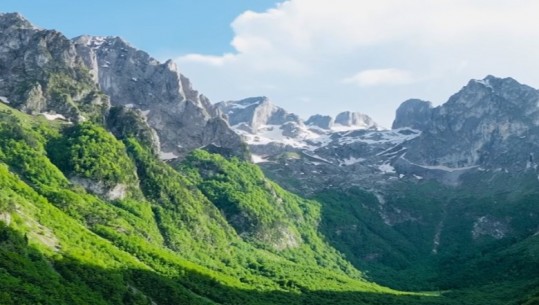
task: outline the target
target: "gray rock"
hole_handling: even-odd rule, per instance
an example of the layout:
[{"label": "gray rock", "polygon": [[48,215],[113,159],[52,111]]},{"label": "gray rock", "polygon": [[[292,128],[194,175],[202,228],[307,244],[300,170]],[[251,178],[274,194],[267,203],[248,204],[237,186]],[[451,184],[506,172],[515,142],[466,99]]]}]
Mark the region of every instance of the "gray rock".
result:
[{"label": "gray rock", "polygon": [[[503,169],[511,171],[522,171],[527,167],[529,154],[539,151],[539,109],[537,105],[539,98],[539,91],[528,86],[520,84],[511,78],[499,78],[488,76],[482,80],[472,80],[444,104],[430,110],[430,120],[422,127],[423,131],[422,135],[407,145],[408,151],[406,158],[412,162],[417,164],[457,168],[477,166],[487,169]],[[424,113],[418,113],[420,117],[425,117]],[[414,121],[410,116],[409,120]]]},{"label": "gray rock", "polygon": [[[171,60],[161,63],[151,57],[145,52],[135,49],[119,37],[103,37],[81,36],[73,40],[78,51],[82,56],[86,65],[92,72],[101,89],[111,97],[112,106],[123,106],[140,109],[148,124],[158,134],[161,150],[173,153],[180,157],[197,148],[212,144],[225,147],[241,148],[241,138],[231,131],[227,124],[217,124],[216,121],[222,120],[207,98],[193,89],[189,79],[179,73],[176,66]],[[243,156],[245,151],[238,150],[238,156]]]},{"label": "gray rock", "polygon": [[323,115],[316,114],[308,118],[305,122],[306,125],[310,126],[314,126],[327,130],[331,129],[333,125],[333,119],[331,116]]},{"label": "gray rock", "polygon": [[0,95],[13,106],[28,113],[53,113],[62,115],[71,121],[82,121],[88,119],[101,122],[112,105],[139,109],[143,118],[159,137],[159,141],[151,139],[152,146],[159,142],[161,149],[180,157],[197,148],[211,144],[235,149],[237,156],[245,157],[246,153],[240,137],[233,132],[207,98],[193,89],[189,79],[177,72],[176,66],[171,60],[161,63],[117,37],[103,37],[81,36],[71,40],[56,31],[38,29],[18,14],[0,14],[0,81]]},{"label": "gray rock", "polygon": [[362,113],[346,111],[338,114],[335,119],[335,124],[337,124],[348,127],[357,127],[363,129],[379,129],[378,125],[367,115]]},{"label": "gray rock", "polygon": [[38,29],[20,15],[16,14],[0,14],[0,63],[2,67],[0,71],[0,95],[9,99],[10,105],[26,112],[35,114],[46,112],[58,113],[69,119],[76,121],[84,120],[86,116],[102,116],[107,110],[109,105],[107,97],[100,93],[96,85],[92,80],[74,46],[67,38],[57,31]]},{"label": "gray rock", "polygon": [[229,123],[233,126],[242,123],[246,124],[254,131],[265,125],[281,125],[290,122],[302,123],[300,118],[297,115],[289,113],[282,108],[275,105],[266,97],[254,97],[236,101],[223,102],[216,104],[216,108],[222,113],[226,115]]},{"label": "gray rock", "polygon": [[102,121],[111,105],[139,109],[143,118],[159,137],[159,141],[152,139],[152,145],[160,142],[160,149],[181,157],[194,149],[211,144],[232,148],[236,151],[238,156],[245,156],[246,152],[240,137],[233,132],[207,98],[193,89],[189,79],[177,72],[176,66],[171,60],[161,63],[117,37],[103,37],[81,36],[71,40],[56,31],[38,29],[18,14],[0,14],[0,64],[0,95],[14,107],[32,114],[45,113],[61,114],[69,120],[80,121],[87,119]]},{"label": "gray rock", "polygon": [[396,112],[396,117],[393,123],[392,128],[393,129],[408,127],[419,130],[424,130],[428,125],[430,123],[432,110],[432,103],[430,102],[417,99],[411,99],[402,103],[399,107]]}]

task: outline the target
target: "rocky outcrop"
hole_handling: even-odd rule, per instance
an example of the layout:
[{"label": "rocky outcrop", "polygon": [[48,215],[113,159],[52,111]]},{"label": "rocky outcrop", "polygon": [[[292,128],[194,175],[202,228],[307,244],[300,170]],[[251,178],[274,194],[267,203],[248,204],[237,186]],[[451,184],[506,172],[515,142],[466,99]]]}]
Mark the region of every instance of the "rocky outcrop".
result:
[{"label": "rocky outcrop", "polygon": [[528,166],[530,154],[539,153],[539,109],[537,105],[539,98],[539,91],[509,78],[499,78],[488,76],[484,79],[471,81],[443,105],[430,109],[430,115],[425,115],[424,111],[415,112],[418,117],[408,116],[408,122],[420,121],[426,117],[430,117],[426,124],[420,126],[423,131],[422,135],[407,145],[408,151],[405,158],[413,163],[428,166],[444,166],[450,168],[465,168],[475,166],[495,170],[522,171]]},{"label": "rocky outcrop", "polygon": [[[119,37],[103,37],[81,36],[74,39],[77,50],[82,54],[86,65],[92,72],[101,89],[110,96],[112,105],[139,109],[151,128],[157,132],[162,150],[168,153],[169,158],[175,156],[180,157],[194,149],[211,144],[232,148],[242,147],[240,137],[235,134],[215,110],[207,98],[193,89],[189,79],[179,73],[176,66],[171,60],[161,63],[151,57],[145,52],[135,49]],[[243,156],[246,151],[238,151],[238,156]]]},{"label": "rocky outcrop", "polygon": [[75,47],[67,38],[60,33],[52,30],[42,30],[35,27],[18,13],[0,14],[0,66],[0,96],[6,97],[12,106],[29,113],[56,113],[74,121],[80,121],[89,116],[102,116],[109,107],[108,97],[101,93],[93,81]]},{"label": "rocky outcrop", "polygon": [[135,138],[140,142],[151,148],[152,152],[156,154],[160,152],[160,145],[159,138],[155,130],[150,127],[145,119],[144,115],[141,110],[134,108],[130,108],[123,106],[117,106],[111,108],[106,119],[107,129],[111,131],[117,139],[123,139],[131,137]]},{"label": "rocky outcrop", "polygon": [[[206,97],[193,89],[189,79],[179,73],[176,66],[171,60],[161,63],[142,51],[135,49],[119,37],[104,37],[82,36],[69,40],[59,32],[39,29],[18,14],[0,14],[0,96],[4,102],[31,114],[45,113],[50,116],[61,116],[72,121],[82,121],[88,119],[102,122],[111,105],[137,109],[149,126],[158,136],[161,150],[167,152],[169,157],[180,157],[197,148],[211,144],[234,149],[241,158],[246,152],[239,136],[234,133]],[[153,146],[158,142],[152,139]]]},{"label": "rocky outcrop", "polygon": [[424,130],[429,124],[431,120],[432,108],[432,103],[430,102],[417,99],[411,99],[402,103],[399,107],[396,112],[396,116],[391,129],[395,129],[407,127],[419,130]]},{"label": "rocky outcrop", "polygon": [[379,128],[377,124],[367,115],[362,113],[346,111],[338,114],[335,119],[334,123],[343,127],[346,129],[373,129],[375,130]]},{"label": "rocky outcrop", "polygon": [[315,126],[323,129],[328,130],[332,127],[334,122],[332,117],[327,115],[321,115],[317,114],[310,117],[305,121],[305,124],[309,126]]},{"label": "rocky outcrop", "polygon": [[294,122],[298,124],[302,123],[300,118],[297,115],[289,113],[285,110],[275,105],[266,97],[254,97],[236,101],[232,101],[217,103],[216,105],[216,109],[227,116],[228,122],[233,126],[240,124],[245,124],[255,133],[257,129],[267,125],[282,125],[288,122]]},{"label": "rocky outcrop", "polygon": [[128,186],[124,184],[116,184],[112,186],[108,186],[105,182],[101,181],[96,181],[89,179],[75,176],[70,178],[70,180],[73,184],[78,185],[84,188],[92,193],[102,197],[108,200],[114,200],[123,199],[127,196],[128,192]]}]

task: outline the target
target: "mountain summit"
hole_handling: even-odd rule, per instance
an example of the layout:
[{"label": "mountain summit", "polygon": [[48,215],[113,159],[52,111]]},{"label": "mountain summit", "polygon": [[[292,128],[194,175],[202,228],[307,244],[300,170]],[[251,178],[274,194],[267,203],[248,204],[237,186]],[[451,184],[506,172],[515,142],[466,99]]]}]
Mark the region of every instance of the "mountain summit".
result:
[{"label": "mountain summit", "polygon": [[[56,31],[38,29],[18,14],[0,14],[0,304],[149,305],[180,304],[209,305],[255,304],[260,305],[295,304],[494,304],[536,304],[539,299],[539,209],[539,169],[535,157],[539,150],[539,92],[510,78],[489,77],[470,82],[438,108],[423,100],[407,100],[399,107],[392,130],[382,129],[365,114],[343,111],[335,118],[317,114],[305,121],[262,96],[212,105],[169,60],[162,63],[118,37],[81,36],[71,40]],[[249,149],[252,153],[252,163],[245,160]]]},{"label": "mountain summit", "polygon": [[476,166],[488,169],[501,169],[516,171],[525,169],[530,155],[539,150],[539,108],[537,107],[539,99],[539,91],[526,85],[521,84],[511,78],[498,78],[490,75],[480,80],[472,80],[444,104],[434,108],[424,105],[404,115],[403,111],[408,105],[407,101],[399,108],[394,126],[399,126],[403,122],[423,122],[422,124],[412,123],[413,126],[422,131],[422,135],[409,144],[406,159],[412,162],[427,165],[442,165],[454,168]]},{"label": "mountain summit", "polygon": [[104,37],[82,36],[70,40],[58,32],[50,30],[42,30],[35,27],[18,14],[1,14],[0,25],[4,30],[0,34],[0,45],[6,46],[0,50],[0,58],[6,67],[0,71],[0,94],[5,102],[12,101],[11,105],[26,112],[74,121],[95,120],[104,120],[110,107],[120,107],[131,108],[155,131],[159,138],[162,158],[169,159],[183,156],[194,149],[212,144],[236,152],[240,156],[246,153],[236,150],[241,146],[241,140],[217,113],[208,99],[193,89],[189,79],[178,72],[175,64],[171,61],[160,63],[144,52],[136,49],[119,37]]}]

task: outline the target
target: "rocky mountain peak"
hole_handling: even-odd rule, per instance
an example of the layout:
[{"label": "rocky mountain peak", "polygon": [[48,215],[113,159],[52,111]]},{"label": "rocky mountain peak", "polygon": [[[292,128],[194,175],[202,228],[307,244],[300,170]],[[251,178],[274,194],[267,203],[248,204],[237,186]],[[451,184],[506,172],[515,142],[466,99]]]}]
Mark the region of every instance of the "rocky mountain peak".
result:
[{"label": "rocky mountain peak", "polygon": [[448,102],[441,106],[436,108],[435,111],[438,116],[453,117],[452,123],[448,127],[460,129],[464,120],[469,120],[472,118],[490,121],[509,120],[514,121],[527,122],[531,120],[536,121],[538,97],[539,93],[536,89],[520,83],[511,78],[498,78],[490,75],[480,80],[472,80],[458,92],[449,98]]},{"label": "rocky mountain peak", "polygon": [[27,29],[27,30],[36,29],[36,27],[26,19],[22,15],[18,13],[0,13],[0,31],[16,30]]},{"label": "rocky mountain peak", "polygon": [[409,99],[400,105],[396,112],[396,117],[392,125],[392,129],[396,129],[400,128],[409,127],[414,129],[421,130],[425,129],[430,121],[430,117],[432,108],[432,103],[418,99]]},{"label": "rocky mountain peak", "polygon": [[268,125],[282,125],[288,122],[292,122],[298,124],[302,124],[301,120],[297,115],[289,113],[282,108],[275,105],[266,97],[252,97],[237,101],[222,102],[215,105],[219,111],[227,116],[229,124],[233,126],[240,124],[248,126],[251,130],[253,132],[262,127]]},{"label": "rocky mountain peak", "polygon": [[[168,159],[182,156],[196,148],[211,144],[224,147],[241,148],[241,138],[233,132],[217,113],[208,99],[193,88],[188,78],[179,73],[173,61],[161,63],[145,52],[135,48],[120,37],[79,36],[71,40],[58,31],[37,29],[19,14],[0,14],[0,61],[4,67],[0,71],[0,95],[2,101],[28,113],[75,121],[91,120],[101,121],[105,118],[111,105],[137,109],[149,126],[157,133],[163,158]],[[239,157],[244,155],[243,151],[237,149]]]},{"label": "rocky mountain peak", "polygon": [[[457,93],[450,97],[447,103],[430,110],[424,117],[430,117],[426,124],[422,124],[423,134],[409,145],[406,159],[412,163],[430,166],[446,166],[452,169],[458,168],[479,167],[490,169],[514,171],[523,171],[528,165],[528,155],[535,152],[539,149],[538,142],[539,110],[537,106],[539,101],[539,91],[526,85],[521,84],[511,78],[499,78],[492,76],[488,76],[481,80],[472,80]],[[422,118],[416,113],[415,120]]]},{"label": "rocky mountain peak", "polygon": [[[241,140],[226,124],[221,124],[216,121],[221,120],[209,99],[194,89],[189,79],[180,73],[175,63],[171,60],[161,63],[145,52],[137,49],[119,37],[101,37],[81,36],[74,39],[77,48],[101,89],[110,96],[112,105],[140,109],[151,127],[157,131],[163,153],[162,157],[167,159],[181,156],[195,148],[202,147],[210,144],[226,147],[238,147]],[[243,156],[243,151],[238,153]]]},{"label": "rocky mountain peak", "polygon": [[97,87],[84,67],[82,60],[70,40],[60,33],[53,30],[42,30],[35,27],[20,15],[15,13],[0,15],[0,61],[3,67],[0,71],[0,95],[10,101],[11,105],[27,113],[59,116],[69,120],[81,121],[93,116],[101,116],[108,107],[108,98],[99,92]]},{"label": "rocky mountain peak", "polygon": [[379,127],[377,123],[371,118],[367,115],[359,112],[344,111],[346,112],[339,113],[336,117],[334,123],[333,129],[340,129],[338,128],[347,129],[378,129]]},{"label": "rocky mountain peak", "polygon": [[306,120],[305,124],[309,126],[315,126],[322,129],[326,130],[330,130],[333,126],[334,122],[332,117],[327,115],[323,115],[315,114],[317,115],[313,115]]}]

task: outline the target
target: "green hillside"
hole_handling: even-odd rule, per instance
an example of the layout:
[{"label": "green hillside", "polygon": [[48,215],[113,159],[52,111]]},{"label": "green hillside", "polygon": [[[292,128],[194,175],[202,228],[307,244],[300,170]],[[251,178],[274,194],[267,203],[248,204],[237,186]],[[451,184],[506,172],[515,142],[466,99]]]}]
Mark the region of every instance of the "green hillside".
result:
[{"label": "green hillside", "polygon": [[465,304],[522,304],[539,286],[539,245],[537,204],[539,197],[536,185],[532,188],[521,187],[520,181],[530,181],[530,177],[521,177],[510,184],[521,193],[514,192],[473,192],[473,187],[450,188],[428,180],[418,184],[396,184],[386,197],[382,206],[373,194],[356,188],[346,190],[327,190],[314,196],[323,206],[321,229],[334,247],[343,253],[358,268],[365,271],[370,280],[403,290],[423,290],[444,291],[445,296],[453,300],[460,300]]},{"label": "green hillside", "polygon": [[320,219],[320,204],[288,193],[269,180],[253,165],[196,150],[185,161],[174,168],[158,160],[150,148],[140,144],[136,138],[127,137],[120,141],[98,124],[84,123],[78,125],[62,124],[32,117],[2,106],[0,117],[0,269],[0,304],[288,304],[395,304],[424,302],[429,303],[441,297],[398,292],[369,282],[330,245],[317,229]]}]

